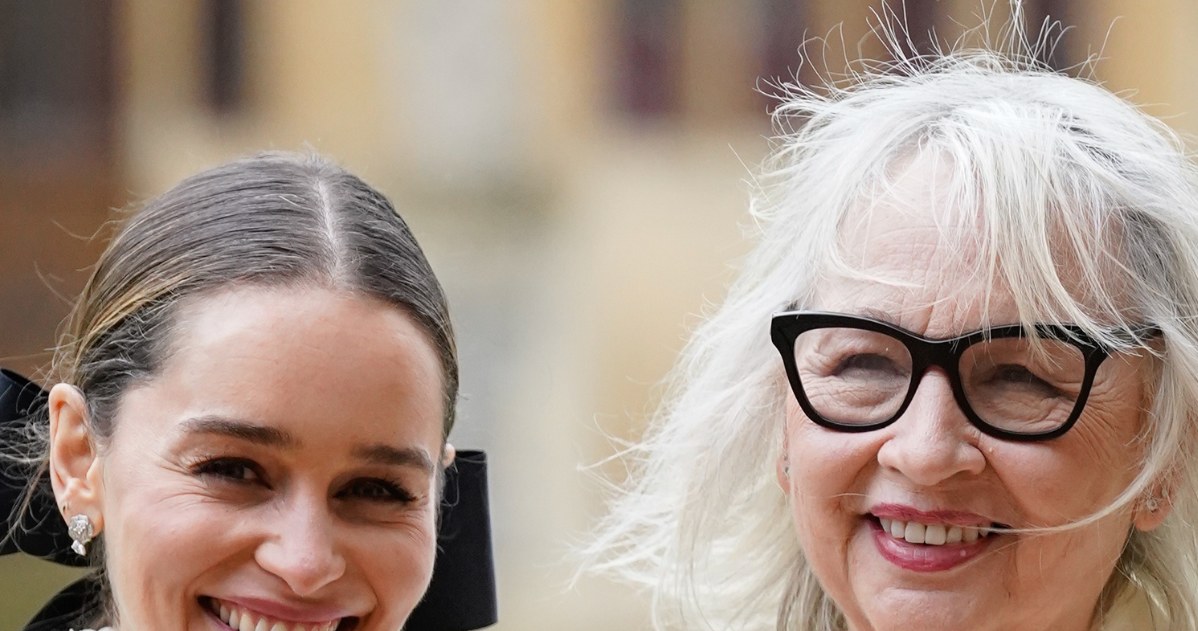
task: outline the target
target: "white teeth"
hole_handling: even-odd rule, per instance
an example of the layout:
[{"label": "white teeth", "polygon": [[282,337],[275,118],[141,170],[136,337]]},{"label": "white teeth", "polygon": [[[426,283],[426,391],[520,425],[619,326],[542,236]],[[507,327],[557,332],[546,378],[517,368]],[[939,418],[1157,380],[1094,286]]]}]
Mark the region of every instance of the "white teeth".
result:
[{"label": "white teeth", "polygon": [[932,525],[928,525],[925,530],[925,537],[924,542],[929,545],[943,545],[946,541],[947,535],[945,525],[934,524]]},{"label": "white teeth", "polygon": [[904,538],[907,542],[917,544],[923,544],[925,541],[925,533],[926,529],[925,525],[915,522],[908,522],[905,529]]},{"label": "white teeth", "polygon": [[917,522],[905,522],[900,520],[879,518],[881,529],[895,539],[901,539],[913,544],[932,545],[940,545],[962,543],[972,543],[991,534],[994,528],[988,526],[984,527],[958,526],[942,524],[925,524]]},{"label": "white teeth", "polygon": [[335,631],[341,620],[337,619],[328,622],[316,624],[290,623],[273,620],[267,617],[259,617],[250,612],[244,612],[231,605],[218,601],[212,600],[221,618],[234,631]]}]

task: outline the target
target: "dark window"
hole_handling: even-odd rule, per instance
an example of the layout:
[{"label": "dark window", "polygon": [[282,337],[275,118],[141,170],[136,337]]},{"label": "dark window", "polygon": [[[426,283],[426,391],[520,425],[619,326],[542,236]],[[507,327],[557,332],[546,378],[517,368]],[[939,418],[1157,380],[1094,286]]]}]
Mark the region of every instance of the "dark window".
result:
[{"label": "dark window", "polygon": [[821,59],[802,60],[800,50],[807,35],[807,2],[803,0],[760,0],[761,31],[763,35],[760,53],[762,82],[759,87],[768,100],[768,106],[771,110],[778,103],[771,96],[776,95],[778,84],[797,81],[808,86],[816,83],[818,69],[812,63],[819,63]]},{"label": "dark window", "polygon": [[219,113],[232,112],[241,106],[244,93],[244,3],[240,0],[207,0],[205,5],[208,21],[205,37],[206,75],[206,95],[210,106]]},{"label": "dark window", "polygon": [[[1070,7],[1072,3],[1068,0],[1034,0],[1025,4],[1025,19],[1030,40],[1037,41],[1038,36],[1046,26],[1046,22],[1058,22],[1065,27],[1072,24]],[[1056,70],[1065,70],[1077,64],[1079,60],[1072,44],[1071,31],[1062,32],[1062,26],[1054,26],[1048,34],[1046,47],[1040,52],[1039,60]]]},{"label": "dark window", "polygon": [[[0,357],[6,367],[29,372],[44,365],[57,323],[64,317],[68,303],[62,297],[76,294],[85,279],[85,270],[97,258],[100,241],[77,237],[92,234],[107,215],[107,209],[120,203],[114,135],[114,81],[113,60],[114,2],[66,0],[0,0],[0,227],[0,332]],[[7,609],[1,597],[0,610]]]},{"label": "dark window", "polygon": [[617,4],[617,42],[616,85],[620,109],[641,117],[656,117],[678,113],[681,108],[682,4],[677,0],[623,0]]},{"label": "dark window", "polygon": [[906,0],[896,4],[892,1],[890,5],[905,26],[905,33],[901,33],[901,38],[899,44],[905,56],[912,57],[931,54],[934,49],[933,45],[936,36],[937,17],[942,10],[937,0]]},{"label": "dark window", "polygon": [[20,161],[105,148],[110,144],[113,95],[111,42],[112,28],[111,4],[106,2],[80,2],[69,0],[0,0],[0,146],[0,156],[7,158],[22,157]]}]

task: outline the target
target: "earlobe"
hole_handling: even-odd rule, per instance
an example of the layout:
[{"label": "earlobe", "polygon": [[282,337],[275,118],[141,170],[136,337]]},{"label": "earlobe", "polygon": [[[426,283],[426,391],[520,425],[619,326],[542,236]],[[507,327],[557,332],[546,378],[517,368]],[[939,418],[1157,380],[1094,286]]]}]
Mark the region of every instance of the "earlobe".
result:
[{"label": "earlobe", "polygon": [[443,450],[441,463],[443,467],[449,467],[454,461],[456,457],[456,449],[451,443],[446,442]]},{"label": "earlobe", "polygon": [[790,476],[789,441],[786,423],[783,423],[783,433],[781,450],[775,464],[775,471],[778,484],[784,493],[789,495],[791,487]]},{"label": "earlobe", "polygon": [[88,422],[86,402],[83,393],[73,385],[59,383],[51,389],[48,401],[50,440],[49,467],[50,476],[57,503],[64,513],[64,518],[69,519],[76,514],[85,514],[94,522],[97,532],[102,528],[100,504],[101,488],[100,463]]},{"label": "earlobe", "polygon": [[789,464],[786,456],[784,452],[776,461],[776,475],[778,484],[782,491],[789,495],[790,489]]},{"label": "earlobe", "polygon": [[1152,531],[1161,525],[1170,513],[1172,506],[1168,495],[1155,490],[1151,494],[1137,503],[1133,515],[1133,526],[1138,530],[1144,532]]}]

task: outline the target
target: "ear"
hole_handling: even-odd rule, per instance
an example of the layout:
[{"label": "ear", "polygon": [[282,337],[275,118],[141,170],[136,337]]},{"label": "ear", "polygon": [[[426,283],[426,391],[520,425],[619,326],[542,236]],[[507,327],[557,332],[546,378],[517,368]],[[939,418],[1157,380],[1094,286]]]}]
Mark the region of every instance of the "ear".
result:
[{"label": "ear", "polygon": [[57,504],[68,520],[72,515],[81,513],[90,517],[98,533],[102,528],[102,486],[100,461],[88,422],[86,403],[83,393],[72,385],[60,383],[51,388],[48,401],[50,438],[49,472]]},{"label": "ear", "polygon": [[443,467],[448,467],[453,463],[456,457],[456,448],[451,444],[446,441],[443,451],[441,463]]},{"label": "ear", "polygon": [[1165,474],[1163,480],[1149,487],[1141,498],[1135,504],[1133,511],[1133,524],[1136,529],[1145,532],[1153,530],[1161,525],[1171,512],[1173,491],[1176,481],[1174,474]]},{"label": "ear", "polygon": [[789,448],[789,439],[788,424],[785,420],[782,424],[782,443],[781,450],[775,464],[775,470],[777,481],[779,486],[785,494],[789,495],[791,490]]},{"label": "ear", "polygon": [[1155,529],[1161,525],[1170,513],[1172,507],[1171,502],[1167,495],[1163,495],[1156,499],[1156,505],[1150,510],[1147,499],[1137,502],[1133,515],[1133,524],[1136,529],[1143,532],[1147,532]]}]

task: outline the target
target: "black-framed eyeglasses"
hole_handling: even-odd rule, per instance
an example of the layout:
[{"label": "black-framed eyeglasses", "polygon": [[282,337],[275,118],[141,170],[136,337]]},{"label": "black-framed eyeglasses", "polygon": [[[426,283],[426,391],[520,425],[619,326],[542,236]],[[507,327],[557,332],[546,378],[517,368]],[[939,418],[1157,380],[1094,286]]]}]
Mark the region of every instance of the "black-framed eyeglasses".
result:
[{"label": "black-framed eyeglasses", "polygon": [[[847,432],[863,432],[883,428],[903,416],[927,370],[935,365],[946,372],[956,402],[970,423],[989,436],[1018,441],[1049,440],[1069,431],[1084,409],[1098,367],[1111,353],[1078,326],[1066,324],[1034,324],[1034,337],[1021,325],[996,326],[945,339],[931,339],[882,321],[853,315],[791,310],[774,316],[771,323],[771,339],[781,354],[793,393],[805,414],[820,426]],[[1154,335],[1160,332],[1147,327],[1139,333]]]}]

